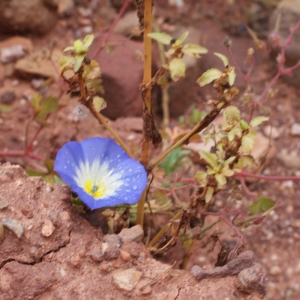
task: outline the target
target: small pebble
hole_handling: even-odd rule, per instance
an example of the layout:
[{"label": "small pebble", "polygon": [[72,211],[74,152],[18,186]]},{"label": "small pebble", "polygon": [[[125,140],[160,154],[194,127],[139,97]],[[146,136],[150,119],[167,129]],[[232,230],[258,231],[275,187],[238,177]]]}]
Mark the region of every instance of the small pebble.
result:
[{"label": "small pebble", "polygon": [[16,98],[16,96],[15,92],[11,91],[7,91],[5,92],[1,95],[0,102],[4,104],[12,104]]},{"label": "small pebble", "polygon": [[0,198],[0,209],[4,209],[4,208],[8,207],[9,203],[5,200],[6,199]]},{"label": "small pebble", "polygon": [[278,266],[273,266],[269,271],[271,275],[278,275],[282,273],[282,271],[280,267]]},{"label": "small pebble", "polygon": [[280,133],[278,129],[275,127],[268,125],[263,128],[263,131],[266,137],[270,137],[270,135],[272,139],[278,139],[280,137]]},{"label": "small pebble", "polygon": [[78,7],[77,9],[78,13],[82,16],[80,17],[86,18],[92,16],[92,10],[90,8]]},{"label": "small pebble", "polygon": [[130,253],[126,252],[128,251],[120,250],[120,255],[121,259],[125,262],[127,262],[131,260],[131,256]]},{"label": "small pebble", "polygon": [[113,276],[113,280],[116,285],[120,288],[128,291],[132,291],[140,279],[142,275],[142,272],[135,270],[137,269],[132,268],[130,269],[124,270],[116,272]]},{"label": "small pebble", "polygon": [[79,255],[74,256],[71,260],[71,264],[75,267],[79,267],[81,263],[81,259]]},{"label": "small pebble", "polygon": [[42,88],[44,84],[45,80],[43,79],[32,79],[31,82],[31,86],[36,90],[38,90]]},{"label": "small pebble", "polygon": [[92,33],[93,31],[93,27],[91,26],[86,26],[82,27],[82,29],[83,33],[88,34]]},{"label": "small pebble", "polygon": [[292,123],[291,133],[293,136],[297,136],[300,135],[300,124],[296,123],[294,123],[293,125]]},{"label": "small pebble", "polygon": [[26,55],[26,53],[24,50],[22,45],[13,45],[13,46],[1,49],[0,61],[3,63],[6,63],[13,62]]},{"label": "small pebble", "polygon": [[89,255],[94,261],[99,262],[103,261],[103,255],[101,251],[94,251],[89,254]]},{"label": "small pebble", "polygon": [[15,86],[19,85],[20,81],[16,79],[11,82],[11,86]]},{"label": "small pebble", "polygon": [[78,22],[80,26],[90,26],[92,22],[91,21],[89,18],[78,18]]},{"label": "small pebble", "polygon": [[14,219],[10,219],[6,220],[7,219],[2,219],[2,222],[4,226],[5,226],[15,233],[18,238],[21,238],[23,234],[24,230],[24,229],[21,223],[18,221]]},{"label": "small pebble", "polygon": [[126,242],[133,241],[138,242],[142,242],[144,236],[144,232],[141,226],[140,225],[136,225],[130,228],[124,228],[119,234],[119,235],[125,243]]},{"label": "small pebble", "polygon": [[47,237],[51,236],[55,229],[55,228],[52,222],[50,221],[52,220],[46,220],[42,228],[42,235],[45,237]]}]

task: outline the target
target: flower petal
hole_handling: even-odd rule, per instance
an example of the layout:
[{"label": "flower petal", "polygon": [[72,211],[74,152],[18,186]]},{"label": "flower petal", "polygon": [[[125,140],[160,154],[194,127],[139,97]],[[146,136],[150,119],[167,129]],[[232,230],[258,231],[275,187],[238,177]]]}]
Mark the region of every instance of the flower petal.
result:
[{"label": "flower petal", "polygon": [[[104,138],[92,138],[81,141],[81,143],[75,142],[70,142],[64,145],[58,152],[54,167],[55,171],[59,173],[64,181],[71,186],[72,191],[78,194],[79,198],[88,206],[93,209],[109,206],[115,206],[123,203],[132,204],[138,202],[147,182],[147,174],[143,166],[137,161],[129,157],[122,147],[115,143],[112,139]],[[98,192],[87,191],[87,183],[96,185],[101,185],[103,189],[103,194]]]},{"label": "flower petal", "polygon": [[76,177],[75,168],[78,168],[80,162],[84,160],[84,156],[81,145],[80,143],[74,141],[70,142],[69,142],[62,147],[58,152],[55,161],[54,166],[54,170],[60,175],[64,182],[71,186],[77,185]]}]

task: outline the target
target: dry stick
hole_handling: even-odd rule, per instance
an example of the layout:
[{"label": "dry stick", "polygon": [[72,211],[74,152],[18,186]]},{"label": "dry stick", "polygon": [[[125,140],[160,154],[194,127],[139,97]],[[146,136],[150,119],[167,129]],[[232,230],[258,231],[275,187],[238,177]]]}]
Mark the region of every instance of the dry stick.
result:
[{"label": "dry stick", "polygon": [[[144,0],[144,69],[143,84],[146,84],[151,81],[151,67],[152,61],[151,44],[151,40],[148,36],[152,29],[152,0]],[[151,96],[151,87],[144,89],[142,94],[143,98],[143,115],[144,119],[143,136],[142,149],[141,158],[141,162],[146,168],[148,164],[149,148],[149,140],[147,137],[146,126],[145,122],[146,118],[146,115],[152,115]],[[138,201],[137,214],[137,224],[143,226],[144,220],[144,207],[146,199],[146,189],[145,189],[139,202]]]},{"label": "dry stick", "polygon": [[108,131],[112,134],[115,139],[123,148],[127,153],[128,155],[132,157],[131,153],[127,146],[115,131],[110,125],[102,114],[96,110],[92,102],[87,100],[86,105],[88,107],[91,112],[99,122],[101,124],[105,126]]},{"label": "dry stick", "polygon": [[220,112],[223,109],[229,105],[229,102],[223,102],[221,106],[220,107],[216,107],[207,115],[197,124],[195,125],[193,129],[167,150],[156,159],[148,168],[149,171],[152,171],[155,166],[162,160],[171,152],[176,148],[188,141],[193,135],[200,132],[207,127],[210,123],[214,121],[214,120]]}]

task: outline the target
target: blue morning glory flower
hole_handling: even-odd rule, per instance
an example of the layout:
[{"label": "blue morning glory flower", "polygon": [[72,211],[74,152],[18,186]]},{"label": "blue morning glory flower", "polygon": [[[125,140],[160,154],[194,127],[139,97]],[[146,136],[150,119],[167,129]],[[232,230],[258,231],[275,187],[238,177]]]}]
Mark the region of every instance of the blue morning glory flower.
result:
[{"label": "blue morning glory flower", "polygon": [[54,169],[79,197],[89,208],[94,209],[109,206],[114,206],[122,203],[133,204],[139,200],[147,182],[147,174],[142,164],[132,158],[118,145],[112,139],[106,138],[90,138],[82,141],[81,143],[72,141],[67,143],[58,151],[54,165]]}]

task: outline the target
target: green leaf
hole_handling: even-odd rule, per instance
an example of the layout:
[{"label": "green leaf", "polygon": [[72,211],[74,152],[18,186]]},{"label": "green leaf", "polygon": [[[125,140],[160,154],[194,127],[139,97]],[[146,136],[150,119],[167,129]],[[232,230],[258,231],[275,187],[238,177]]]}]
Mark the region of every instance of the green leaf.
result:
[{"label": "green leaf", "polygon": [[161,76],[160,76],[157,82],[157,84],[162,86],[163,88],[168,82],[168,80],[165,74]]},{"label": "green leaf", "polygon": [[268,120],[270,119],[268,117],[260,116],[259,116],[251,120],[250,125],[251,127],[255,127]]},{"label": "green leaf", "polygon": [[82,41],[80,40],[76,40],[74,43],[74,47],[77,54],[82,54],[82,51],[86,50],[84,49],[84,45]]},{"label": "green leaf", "polygon": [[216,52],[214,52],[214,56],[215,55],[222,60],[222,61],[224,65],[224,67],[227,67],[229,65],[229,61],[227,57],[224,55],[220,53]]},{"label": "green leaf", "polygon": [[254,159],[253,158],[251,155],[243,155],[243,156],[239,158],[238,162],[234,165],[234,169],[242,170],[243,168],[247,166],[251,166],[253,162]]},{"label": "green leaf", "polygon": [[201,56],[198,54],[204,54],[208,52],[209,51],[205,48],[199,45],[188,43],[182,48],[182,52],[187,55],[190,56],[198,58]]},{"label": "green leaf", "polygon": [[169,63],[169,68],[171,77],[173,81],[176,81],[180,79],[180,78],[185,76],[185,73],[186,65],[182,58],[173,58]]},{"label": "green leaf", "polygon": [[198,171],[194,177],[201,186],[206,186],[207,184],[207,173],[203,171]]},{"label": "green leaf", "polygon": [[202,87],[221,77],[223,73],[220,70],[213,68],[211,69],[210,69],[205,72],[198,78],[197,83]]},{"label": "green leaf", "polygon": [[210,186],[208,186],[205,197],[205,202],[208,203],[211,199],[213,195],[214,191],[214,188]]},{"label": "green leaf", "polygon": [[275,201],[269,198],[268,198],[261,196],[260,196],[258,201],[254,202],[248,209],[251,213],[251,215],[255,215],[257,214],[264,213],[273,207],[276,203]]},{"label": "green leaf", "polygon": [[0,103],[0,113],[7,113],[12,111],[12,107],[11,107],[8,105]]},{"label": "green leaf", "polygon": [[84,59],[85,55],[76,55],[74,63],[74,72],[77,72],[81,66],[82,63]]},{"label": "green leaf", "polygon": [[46,176],[47,174],[47,173],[35,170],[29,168],[25,170],[27,175],[29,176],[42,177]]},{"label": "green leaf", "polygon": [[255,137],[251,135],[247,134],[248,135],[243,136],[242,141],[242,149],[243,153],[251,153],[252,149],[253,149]]},{"label": "green leaf", "polygon": [[54,163],[51,159],[47,158],[45,161],[45,165],[48,171],[48,172],[52,172],[54,169]]},{"label": "green leaf", "polygon": [[215,174],[215,179],[216,179],[218,183],[218,187],[220,188],[225,185],[227,181],[225,176],[224,175],[219,173],[220,174]]},{"label": "green leaf", "polygon": [[164,171],[166,176],[167,176],[173,172],[177,171],[181,166],[181,162],[184,157],[190,154],[190,152],[188,151],[184,151],[183,152],[182,147],[179,147],[175,149],[170,153],[169,153],[163,161],[159,163],[160,169],[161,167]]},{"label": "green leaf", "polygon": [[175,41],[175,44],[178,46],[182,45],[182,44],[185,40],[187,37],[189,33],[190,32],[184,32],[180,37],[180,38]]},{"label": "green leaf", "polygon": [[83,39],[84,46],[87,48],[89,48],[92,43],[94,39],[94,35],[92,34],[88,35]]},{"label": "green leaf", "polygon": [[171,41],[173,38],[169,35],[165,33],[162,33],[157,32],[153,33],[149,33],[147,36],[165,45],[170,45]]},{"label": "green leaf", "polygon": [[227,124],[235,124],[239,122],[240,120],[240,110],[235,106],[228,106],[224,111],[223,115],[225,120]]},{"label": "green leaf", "polygon": [[43,102],[41,105],[41,109],[39,113],[37,114],[36,118],[38,119],[42,119],[48,114],[56,111],[58,107],[57,106],[58,99],[54,97],[50,96],[48,96]]},{"label": "green leaf", "polygon": [[238,138],[239,137],[241,137],[242,133],[242,132],[241,128],[238,127],[234,127],[228,134],[228,139],[231,143],[237,135]]},{"label": "green leaf", "polygon": [[244,120],[240,120],[240,122],[239,123],[242,130],[246,130],[250,128],[249,127],[248,123]]},{"label": "green leaf", "polygon": [[68,46],[70,47],[66,47],[63,51],[63,52],[70,51],[75,51],[75,47],[73,46]]},{"label": "green leaf", "polygon": [[201,157],[212,167],[214,168],[215,167],[217,168],[218,167],[217,156],[215,154],[200,150],[199,152]]},{"label": "green leaf", "polygon": [[233,162],[236,158],[234,155],[233,157],[229,157],[224,163],[224,166],[227,166]]},{"label": "green leaf", "polygon": [[228,82],[230,86],[232,86],[235,80],[236,76],[235,69],[232,67],[231,67],[229,72],[228,73]]},{"label": "green leaf", "polygon": [[99,112],[105,108],[106,108],[107,104],[105,100],[104,99],[104,98],[97,96],[95,96],[93,100],[93,104],[95,108],[95,110]]}]

